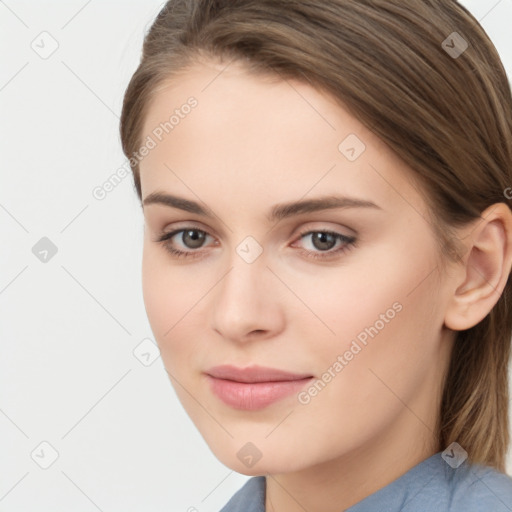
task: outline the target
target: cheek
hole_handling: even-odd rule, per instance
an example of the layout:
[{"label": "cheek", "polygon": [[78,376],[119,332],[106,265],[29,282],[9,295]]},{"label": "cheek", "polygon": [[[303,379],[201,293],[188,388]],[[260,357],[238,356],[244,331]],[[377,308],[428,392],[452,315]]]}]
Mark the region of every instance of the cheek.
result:
[{"label": "cheek", "polygon": [[[422,382],[438,363],[439,351],[439,334],[442,324],[442,317],[438,294],[436,264],[426,247],[419,246],[401,254],[383,250],[380,258],[348,266],[339,272],[339,277],[332,275],[315,279],[315,292],[309,294],[305,300],[334,333],[330,333],[311,315],[304,321],[303,332],[308,331],[302,339],[316,340],[307,347],[306,358],[314,362],[317,377],[328,382],[324,387],[319,383],[320,393],[313,390],[311,404],[314,408],[335,410],[343,417],[349,410],[355,414],[387,417],[400,407],[399,395],[405,402],[421,387]],[[305,294],[305,287],[298,292]],[[337,404],[334,409],[328,405]]]},{"label": "cheek", "polygon": [[168,350],[175,352],[180,350],[179,344],[174,340],[178,339],[177,333],[186,325],[187,312],[197,300],[197,287],[187,284],[183,273],[178,269],[172,269],[163,250],[145,243],[142,261],[142,286],[143,296],[147,317],[163,357]]},{"label": "cheek", "polygon": [[294,290],[308,306],[311,311],[303,313],[300,328],[306,359],[315,362],[315,373],[322,373],[334,364],[338,356],[346,354],[347,366],[354,367],[349,373],[354,379],[361,379],[367,385],[370,374],[368,368],[374,366],[392,369],[401,366],[400,375],[408,375],[412,379],[416,378],[418,367],[436,354],[435,338],[442,323],[442,316],[435,306],[439,301],[436,283],[436,263],[431,247],[426,247],[424,240],[405,251],[398,251],[386,245],[371,251],[371,257],[354,258],[338,269],[324,269],[312,278],[297,280]]},{"label": "cheek", "polygon": [[307,278],[297,277],[293,287],[295,293],[307,307],[308,311],[304,310],[300,322],[311,331],[309,335],[301,336],[304,341],[321,339],[322,343],[315,343],[315,353],[319,350],[329,353],[347,348],[351,340],[357,338],[363,342],[378,330],[379,335],[388,330],[392,324],[396,326],[402,323],[404,315],[400,312],[418,300],[418,295],[410,294],[411,290],[417,285],[421,274],[429,265],[421,262],[414,268],[403,266],[395,261],[389,262],[381,258],[380,263],[360,261],[335,269],[329,268]]}]

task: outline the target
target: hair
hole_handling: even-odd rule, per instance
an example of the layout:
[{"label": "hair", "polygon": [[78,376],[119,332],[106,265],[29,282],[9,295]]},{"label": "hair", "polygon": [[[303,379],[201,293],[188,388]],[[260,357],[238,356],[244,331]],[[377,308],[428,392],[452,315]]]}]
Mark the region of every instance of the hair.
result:
[{"label": "hair", "polygon": [[[456,0],[229,0],[169,0],[159,13],[145,36],[141,60],[126,89],[121,116],[120,132],[123,151],[130,161],[136,192],[141,200],[140,172],[137,159],[133,158],[141,144],[141,133],[148,107],[157,90],[204,57],[223,62],[234,60],[244,63],[249,71],[282,79],[301,80],[329,94],[390,147],[411,168],[411,176],[424,190],[437,240],[441,240],[441,253],[450,261],[461,257],[454,230],[479,218],[487,206],[504,201],[504,192],[512,183],[512,96],[507,76],[496,49],[477,20]],[[492,466],[503,472],[509,443],[508,397],[508,369],[511,348],[512,320],[511,310],[512,284],[510,276],[497,303],[485,318],[472,328],[456,332],[449,366],[444,379],[435,435],[441,451],[455,440],[468,452],[470,461]],[[448,47],[454,46],[454,31],[468,43],[467,49],[459,56],[449,54]]]}]

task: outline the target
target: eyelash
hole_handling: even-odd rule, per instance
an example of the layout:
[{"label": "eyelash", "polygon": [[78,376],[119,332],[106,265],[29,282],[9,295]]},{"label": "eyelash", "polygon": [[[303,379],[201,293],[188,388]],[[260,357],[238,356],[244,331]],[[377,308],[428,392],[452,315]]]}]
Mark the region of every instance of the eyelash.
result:
[{"label": "eyelash", "polygon": [[[338,256],[348,251],[356,245],[356,237],[343,235],[334,231],[324,230],[308,230],[300,233],[298,241],[308,235],[319,233],[331,235],[345,244],[336,250],[318,251],[313,251],[302,249],[298,250],[307,257],[317,260],[323,260],[332,259],[333,255]],[[193,231],[202,233],[208,236],[208,232],[192,227],[186,227],[167,233],[161,233],[155,241],[162,244],[166,250],[175,258],[196,258],[201,257],[203,251],[197,250],[182,251],[174,248],[168,243],[171,238],[180,233],[187,231]]]}]

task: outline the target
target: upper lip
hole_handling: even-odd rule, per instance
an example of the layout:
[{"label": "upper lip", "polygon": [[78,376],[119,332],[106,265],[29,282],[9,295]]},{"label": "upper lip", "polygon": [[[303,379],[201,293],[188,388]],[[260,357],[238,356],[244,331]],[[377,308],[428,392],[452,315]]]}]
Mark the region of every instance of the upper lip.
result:
[{"label": "upper lip", "polygon": [[303,374],[293,373],[278,369],[254,365],[246,368],[240,368],[229,365],[220,365],[209,369],[205,373],[215,378],[247,383],[264,382],[274,382],[299,380],[313,377],[309,374]]}]

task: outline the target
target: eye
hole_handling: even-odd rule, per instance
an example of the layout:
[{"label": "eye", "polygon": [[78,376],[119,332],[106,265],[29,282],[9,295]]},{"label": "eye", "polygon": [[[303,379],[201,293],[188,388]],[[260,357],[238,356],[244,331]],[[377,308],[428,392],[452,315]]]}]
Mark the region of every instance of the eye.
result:
[{"label": "eye", "polygon": [[[340,233],[329,231],[317,230],[319,231],[308,231],[301,233],[299,240],[307,240],[309,237],[309,243],[305,244],[310,248],[300,250],[306,257],[310,257],[314,259],[327,259],[336,257],[345,252],[355,245],[357,237],[344,235]],[[338,245],[337,248],[333,249]]]},{"label": "eye", "polygon": [[[192,258],[201,256],[201,252],[196,250],[202,246],[208,237],[213,238],[204,231],[196,228],[189,227],[184,229],[175,230],[171,232],[162,234],[157,238],[156,242],[162,243],[165,249],[174,256],[179,258],[184,257],[192,257]],[[176,248],[172,242],[175,237],[182,245],[186,249],[190,249],[190,251]],[[182,236],[176,236],[180,234]]]},{"label": "eye", "polygon": [[[356,237],[344,235],[333,231],[325,231],[321,230],[315,231],[310,230],[301,233],[299,240],[305,240],[310,239],[309,248],[298,248],[299,252],[307,258],[320,259],[328,260],[338,256],[347,251],[356,244]],[[214,239],[209,234],[202,230],[192,227],[188,227],[160,234],[155,241],[163,244],[164,248],[174,257],[179,258],[196,258],[201,257],[204,251],[197,250],[203,247],[208,238]],[[295,247],[292,243],[291,247]]]}]

